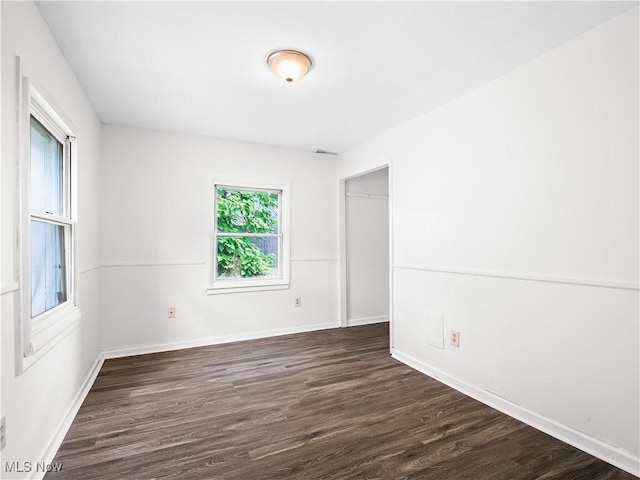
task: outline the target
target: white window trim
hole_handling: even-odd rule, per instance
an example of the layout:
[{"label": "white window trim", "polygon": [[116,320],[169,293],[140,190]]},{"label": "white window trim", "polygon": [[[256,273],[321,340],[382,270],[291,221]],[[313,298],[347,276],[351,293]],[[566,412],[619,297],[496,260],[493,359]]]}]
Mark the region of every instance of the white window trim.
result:
[{"label": "white window trim", "polygon": [[[211,295],[288,289],[290,284],[290,183],[275,183],[256,181],[221,179],[209,177],[208,185],[209,223],[207,242],[208,253],[207,258],[207,277],[208,287],[205,292]],[[260,191],[271,190],[281,192],[280,199],[280,232],[282,238],[279,262],[281,266],[281,277],[276,279],[248,280],[216,280],[216,225],[217,209],[216,186],[225,186],[245,190],[256,190]],[[265,236],[263,233],[255,236]]]},{"label": "white window trim", "polygon": [[[27,77],[21,77],[18,94],[20,98],[18,115],[19,121],[19,226],[18,230],[19,258],[19,293],[20,301],[16,345],[16,373],[21,374],[34,364],[79,324],[81,314],[77,306],[77,250],[76,246],[77,204],[77,140],[68,125]],[[69,228],[69,236],[65,235],[65,254],[68,259],[67,280],[67,301],[31,319],[30,223],[33,217],[43,221],[52,220]],[[30,124],[32,115],[56,137],[64,146],[64,181],[68,183],[64,186],[65,199],[65,212],[63,217],[30,210]]]}]

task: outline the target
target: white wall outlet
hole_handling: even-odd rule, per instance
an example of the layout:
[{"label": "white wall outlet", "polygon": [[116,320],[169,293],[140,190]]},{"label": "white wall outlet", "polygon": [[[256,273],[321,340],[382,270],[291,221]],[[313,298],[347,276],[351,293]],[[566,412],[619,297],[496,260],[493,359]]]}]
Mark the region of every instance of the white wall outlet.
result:
[{"label": "white wall outlet", "polygon": [[168,318],[175,318],[176,316],[176,308],[172,306],[171,305],[168,309]]},{"label": "white wall outlet", "polygon": [[6,445],[6,420],[4,416],[0,419],[0,450],[4,449]]},{"label": "white wall outlet", "polygon": [[300,297],[296,297],[294,306],[297,307],[301,307],[302,305],[302,298]]},{"label": "white wall outlet", "polygon": [[460,332],[451,330],[450,335],[450,344],[455,347],[459,348],[460,344]]}]

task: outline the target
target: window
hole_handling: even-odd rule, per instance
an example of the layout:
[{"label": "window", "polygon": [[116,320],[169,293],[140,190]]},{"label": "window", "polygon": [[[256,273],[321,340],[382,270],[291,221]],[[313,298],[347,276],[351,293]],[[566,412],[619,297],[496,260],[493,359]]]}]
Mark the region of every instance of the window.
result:
[{"label": "window", "polygon": [[65,143],[61,142],[32,115],[30,121],[30,247],[31,318],[36,319],[42,314],[67,301],[67,270],[66,253],[70,236],[71,222],[67,211],[68,199],[65,177]]},{"label": "window", "polygon": [[288,188],[250,185],[234,182],[213,182],[213,232],[212,259],[210,263],[211,283],[208,293],[226,293],[269,289],[288,288],[289,278]]},{"label": "window", "polygon": [[79,314],[75,305],[74,284],[74,239],[75,233],[72,160],[75,139],[60,118],[35,90],[29,88],[25,79],[28,100],[24,106],[25,114],[23,130],[26,140],[25,152],[21,157],[21,215],[20,244],[22,261],[20,289],[21,293],[23,362],[27,366],[44,352],[44,348],[78,322]]}]

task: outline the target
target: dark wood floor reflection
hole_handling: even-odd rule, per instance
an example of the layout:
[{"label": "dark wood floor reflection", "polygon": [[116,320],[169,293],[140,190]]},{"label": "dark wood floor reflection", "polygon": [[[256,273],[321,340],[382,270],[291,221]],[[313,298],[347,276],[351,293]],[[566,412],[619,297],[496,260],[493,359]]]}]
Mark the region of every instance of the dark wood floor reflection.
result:
[{"label": "dark wood floor reflection", "polygon": [[628,474],[494,410],[390,358],[388,351],[388,324],[329,330],[106,361],[54,461],[64,463],[61,473],[49,473],[45,480],[152,479],[200,480],[305,479],[423,479],[446,480],[486,479],[525,480],[564,480],[635,479]]}]

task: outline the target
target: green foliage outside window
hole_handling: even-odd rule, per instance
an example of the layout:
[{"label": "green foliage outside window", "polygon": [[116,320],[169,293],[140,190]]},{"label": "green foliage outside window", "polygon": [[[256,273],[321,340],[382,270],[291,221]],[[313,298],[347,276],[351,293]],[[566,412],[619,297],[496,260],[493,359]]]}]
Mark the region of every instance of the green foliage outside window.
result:
[{"label": "green foliage outside window", "polygon": [[247,191],[217,188],[217,261],[218,277],[257,277],[267,275],[273,268],[276,257],[275,253],[266,253],[259,247],[261,238],[238,236],[225,236],[224,233],[262,233],[269,234],[278,233],[278,217],[279,197],[278,193]]}]

